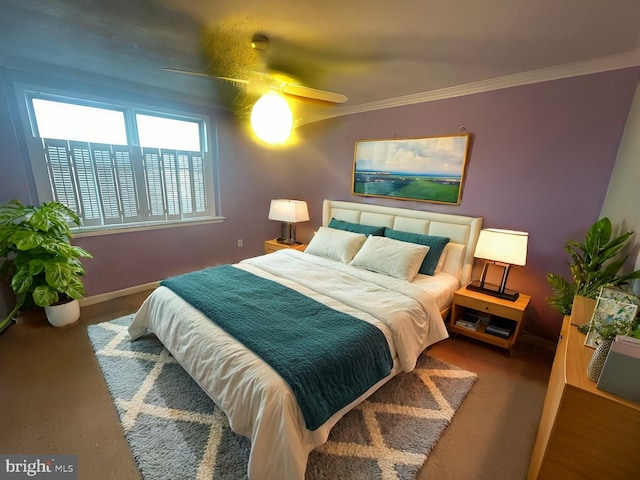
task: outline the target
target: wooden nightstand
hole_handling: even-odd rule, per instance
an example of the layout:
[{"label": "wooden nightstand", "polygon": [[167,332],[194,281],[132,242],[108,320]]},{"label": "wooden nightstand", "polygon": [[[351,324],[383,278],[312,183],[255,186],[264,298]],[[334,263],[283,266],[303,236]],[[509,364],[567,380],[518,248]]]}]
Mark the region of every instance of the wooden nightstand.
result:
[{"label": "wooden nightstand", "polygon": [[[454,295],[449,325],[450,331],[471,337],[506,349],[510,352],[517,341],[520,333],[526,310],[532,297],[521,293],[516,301],[510,301],[470,290],[464,287],[454,293]],[[470,329],[455,324],[468,311],[488,318],[490,323],[492,319],[505,322],[511,326],[511,334],[506,338],[486,333],[487,323],[483,321],[477,330]]]},{"label": "wooden nightstand", "polygon": [[301,243],[291,245],[283,243],[278,242],[277,239],[272,239],[264,242],[264,248],[266,254],[272,253],[278,250],[291,248],[300,251],[304,251],[308,245]]}]

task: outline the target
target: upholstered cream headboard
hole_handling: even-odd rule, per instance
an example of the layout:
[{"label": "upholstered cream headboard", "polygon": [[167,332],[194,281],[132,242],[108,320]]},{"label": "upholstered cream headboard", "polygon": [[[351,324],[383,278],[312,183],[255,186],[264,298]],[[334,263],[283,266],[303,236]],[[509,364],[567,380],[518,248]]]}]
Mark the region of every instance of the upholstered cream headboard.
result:
[{"label": "upholstered cream headboard", "polygon": [[482,217],[473,217],[381,206],[368,204],[329,200],[324,200],[323,207],[323,226],[327,226],[332,218],[365,225],[384,226],[400,231],[450,237],[450,245],[447,249],[447,253],[443,270],[456,276],[460,279],[461,286],[470,283],[475,248],[482,225]]}]

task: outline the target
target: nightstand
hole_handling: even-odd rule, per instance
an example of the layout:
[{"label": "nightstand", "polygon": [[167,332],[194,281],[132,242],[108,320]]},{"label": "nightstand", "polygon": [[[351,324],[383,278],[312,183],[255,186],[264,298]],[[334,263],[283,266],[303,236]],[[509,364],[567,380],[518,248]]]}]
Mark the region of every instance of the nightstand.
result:
[{"label": "nightstand", "polygon": [[[521,293],[516,301],[505,300],[489,295],[469,290],[464,287],[454,293],[453,301],[449,325],[450,331],[467,336],[507,349],[509,353],[517,341],[520,333],[526,310],[531,300],[530,296]],[[482,320],[477,329],[469,328],[455,324],[468,312],[473,315],[480,316]],[[487,328],[492,322],[496,324],[502,323],[510,327],[511,333],[507,338],[487,333]]]},{"label": "nightstand", "polygon": [[285,249],[294,249],[300,251],[304,251],[308,245],[301,243],[291,245],[284,243],[278,242],[278,239],[272,239],[264,242],[265,255],[266,254],[272,253],[278,250]]}]

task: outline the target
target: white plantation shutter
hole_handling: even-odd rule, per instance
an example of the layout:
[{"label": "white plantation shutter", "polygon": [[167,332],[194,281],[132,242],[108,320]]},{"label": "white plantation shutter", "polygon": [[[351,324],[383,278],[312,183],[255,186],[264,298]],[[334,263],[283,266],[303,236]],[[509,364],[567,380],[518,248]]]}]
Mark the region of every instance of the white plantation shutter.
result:
[{"label": "white plantation shutter", "polygon": [[134,157],[141,160],[141,156],[138,149],[137,156],[135,149],[132,153],[132,148],[125,146],[112,146],[113,158],[121,206],[121,213],[124,222],[130,222],[139,221],[141,217],[140,208],[138,197],[139,185],[143,185],[142,178],[143,174],[142,169],[138,169],[137,176],[140,176],[140,181],[136,182],[136,170],[134,166]]},{"label": "white plantation shutter", "polygon": [[164,192],[162,176],[162,166],[158,149],[144,148],[144,167],[146,186],[147,198],[149,210],[149,218],[155,220],[161,220],[165,218],[165,211]]},{"label": "white plantation shutter", "polygon": [[180,197],[183,216],[192,217],[205,216],[207,209],[207,201],[204,180],[205,176],[204,171],[204,164],[202,154],[198,152],[178,152],[178,171],[180,190]]},{"label": "white plantation shutter", "polygon": [[202,216],[206,214],[207,210],[207,198],[205,186],[205,169],[203,157],[200,153],[195,153],[190,155],[191,162],[192,182],[193,188],[194,214],[197,216]]},{"label": "white plantation shutter", "polygon": [[102,225],[102,220],[100,199],[98,195],[97,183],[95,171],[88,144],[80,142],[69,142],[70,149],[75,167],[76,179],[80,208],[77,212],[82,219],[84,225]]},{"label": "white plantation shutter", "polygon": [[45,158],[52,190],[54,194],[54,200],[58,201],[66,205],[73,210],[78,212],[78,205],[72,163],[68,148],[68,143],[63,140],[51,140],[47,139],[45,142]]},{"label": "white plantation shutter", "polygon": [[166,207],[167,219],[172,220],[178,219],[181,215],[180,202],[180,195],[179,191],[178,180],[176,152],[162,149],[162,165]]},{"label": "white plantation shutter", "polygon": [[96,173],[99,194],[101,201],[103,220],[103,224],[121,224],[121,218],[118,194],[111,154],[111,146],[103,144],[91,144],[90,148]]},{"label": "white plantation shutter", "polygon": [[79,215],[84,226],[112,225],[139,222],[178,220],[207,215],[207,198],[206,179],[203,156],[200,152],[180,152],[173,150],[112,145],[51,139],[42,139],[54,198],[68,206]]},{"label": "white plantation shutter", "polygon": [[192,177],[190,167],[189,154],[185,152],[177,152],[177,168],[180,187],[180,202],[183,215],[187,217],[194,217],[193,204],[193,191],[191,177]]}]

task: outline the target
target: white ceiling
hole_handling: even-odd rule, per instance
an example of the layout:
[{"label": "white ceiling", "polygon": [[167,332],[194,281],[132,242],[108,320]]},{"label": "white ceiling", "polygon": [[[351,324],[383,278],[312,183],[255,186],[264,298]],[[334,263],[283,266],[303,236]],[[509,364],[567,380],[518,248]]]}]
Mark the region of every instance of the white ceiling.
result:
[{"label": "white ceiling", "polygon": [[640,64],[640,0],[627,0],[213,0],[0,0],[0,65],[35,72],[46,70],[58,76],[101,82],[107,81],[152,93],[176,92],[200,103],[219,104],[236,92],[229,83],[166,72],[163,67],[205,72],[210,57],[202,55],[203,31],[213,26],[230,28],[241,40],[240,47],[224,47],[225,57],[240,62],[254,32],[265,32],[272,40],[266,63],[293,74],[312,87],[343,93],[349,101],[340,107],[299,109],[302,121],[493,88]]}]

